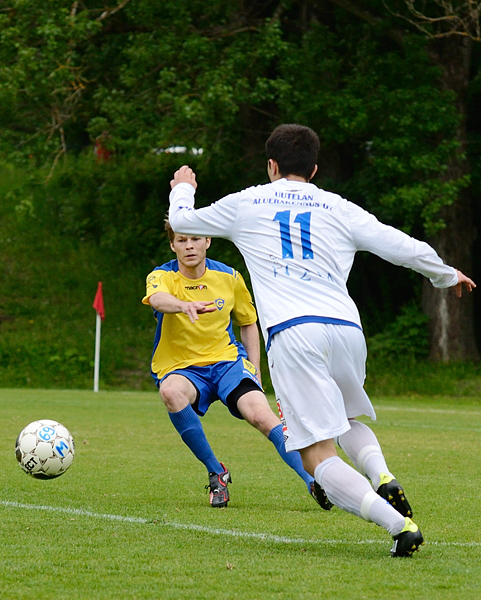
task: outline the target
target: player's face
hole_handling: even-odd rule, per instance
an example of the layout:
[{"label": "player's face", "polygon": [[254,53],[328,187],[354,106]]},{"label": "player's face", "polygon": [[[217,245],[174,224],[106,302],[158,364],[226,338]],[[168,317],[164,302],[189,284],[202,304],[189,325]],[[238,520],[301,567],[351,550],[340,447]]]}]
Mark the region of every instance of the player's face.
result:
[{"label": "player's face", "polygon": [[176,253],[178,261],[185,267],[188,269],[194,269],[200,265],[205,261],[207,249],[210,247],[211,242],[211,238],[207,237],[185,235],[179,234],[175,234],[174,239],[171,245],[172,250]]}]

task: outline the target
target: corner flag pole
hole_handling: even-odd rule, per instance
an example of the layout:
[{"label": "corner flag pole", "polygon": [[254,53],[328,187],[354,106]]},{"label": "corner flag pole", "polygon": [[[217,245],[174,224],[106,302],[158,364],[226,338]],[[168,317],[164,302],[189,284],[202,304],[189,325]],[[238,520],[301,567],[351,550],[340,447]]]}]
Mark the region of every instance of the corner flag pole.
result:
[{"label": "corner flag pole", "polygon": [[94,377],[94,386],[93,391],[98,393],[99,389],[99,382],[100,360],[100,351],[101,329],[101,317],[97,312],[96,319],[96,327],[95,350]]},{"label": "corner flag pole", "polygon": [[96,327],[95,350],[94,373],[94,386],[93,391],[98,393],[99,389],[100,356],[101,325],[101,321],[104,321],[105,316],[102,287],[102,284],[99,280],[97,290],[93,304],[93,307],[96,311]]}]

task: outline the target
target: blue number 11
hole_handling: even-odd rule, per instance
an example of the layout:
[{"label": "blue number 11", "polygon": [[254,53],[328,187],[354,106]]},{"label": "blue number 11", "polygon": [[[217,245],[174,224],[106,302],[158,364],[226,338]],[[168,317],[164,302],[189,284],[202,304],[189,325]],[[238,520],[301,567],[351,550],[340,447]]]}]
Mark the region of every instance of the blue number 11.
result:
[{"label": "blue number 11", "polygon": [[[290,231],[290,222],[291,210],[277,212],[273,220],[279,221],[282,249],[282,258],[294,258]],[[310,212],[299,214],[297,214],[294,220],[294,223],[299,223],[301,235],[302,257],[304,259],[312,259],[314,255],[311,246],[310,226],[311,216]]]}]

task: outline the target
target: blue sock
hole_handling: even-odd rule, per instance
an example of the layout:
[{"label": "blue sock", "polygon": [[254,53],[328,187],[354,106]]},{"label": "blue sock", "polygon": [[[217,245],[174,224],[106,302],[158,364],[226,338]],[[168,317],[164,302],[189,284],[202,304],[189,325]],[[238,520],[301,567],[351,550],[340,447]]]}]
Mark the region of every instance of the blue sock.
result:
[{"label": "blue sock", "polygon": [[198,415],[195,412],[190,404],[180,412],[168,413],[171,421],[175,428],[181,436],[183,441],[190,449],[200,462],[201,461],[206,467],[208,472],[222,473],[224,469],[215,456],[208,442]]},{"label": "blue sock", "polygon": [[270,431],[268,438],[275,446],[279,454],[286,464],[292,468],[304,481],[308,488],[309,493],[310,491],[310,485],[314,478],[304,469],[299,451],[286,452],[284,441],[284,436],[281,423]]}]

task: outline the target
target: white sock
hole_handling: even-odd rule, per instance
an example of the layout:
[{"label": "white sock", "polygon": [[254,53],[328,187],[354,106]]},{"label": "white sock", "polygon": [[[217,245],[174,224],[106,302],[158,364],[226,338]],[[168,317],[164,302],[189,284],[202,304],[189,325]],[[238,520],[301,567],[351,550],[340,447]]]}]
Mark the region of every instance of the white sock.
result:
[{"label": "white sock", "polygon": [[397,535],[404,528],[405,520],[390,504],[375,493],[366,479],[358,472],[347,464],[339,457],[335,456],[325,460],[316,467],[314,474],[316,480],[325,491],[330,501],[340,508],[368,521],[372,521],[386,529],[392,535]]},{"label": "white sock", "polygon": [[373,502],[370,509],[370,518],[369,520],[384,528],[393,536],[397,535],[401,532],[405,525],[405,518],[399,513],[385,500],[376,494],[377,498]]},{"label": "white sock", "polygon": [[337,442],[342,449],[360,472],[366,475],[371,481],[373,487],[376,491],[380,484],[380,474],[384,473],[394,477],[388,468],[380,445],[373,431],[365,424],[354,420],[350,420],[351,429],[337,438]]}]

